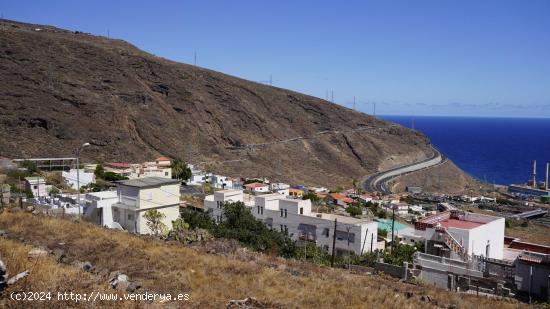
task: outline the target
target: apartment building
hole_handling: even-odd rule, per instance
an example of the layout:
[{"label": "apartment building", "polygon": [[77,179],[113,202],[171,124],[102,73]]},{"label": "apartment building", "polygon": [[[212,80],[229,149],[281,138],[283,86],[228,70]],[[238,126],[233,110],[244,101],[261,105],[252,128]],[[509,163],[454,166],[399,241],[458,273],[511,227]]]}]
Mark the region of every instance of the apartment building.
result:
[{"label": "apartment building", "polygon": [[146,221],[143,217],[146,211],[154,209],[164,214],[165,218],[161,221],[170,229],[173,221],[179,217],[180,191],[180,180],[171,179],[160,177],[147,177],[122,181],[117,184],[117,194],[118,200],[112,205],[113,217],[113,221],[117,222],[125,229],[133,233],[146,234],[152,233],[147,226]]},{"label": "apartment building", "polygon": [[335,247],[336,254],[342,255],[348,252],[359,254],[376,249],[377,237],[377,223],[371,220],[355,218],[330,214],[311,212],[311,200],[291,199],[277,193],[252,196],[244,194],[242,190],[222,190],[206,197],[204,203],[206,211],[218,222],[223,220],[223,207],[226,202],[243,202],[250,210],[254,217],[260,220],[273,229],[288,233],[292,239],[299,241],[310,241],[330,252],[332,251],[333,237],[336,236]]}]

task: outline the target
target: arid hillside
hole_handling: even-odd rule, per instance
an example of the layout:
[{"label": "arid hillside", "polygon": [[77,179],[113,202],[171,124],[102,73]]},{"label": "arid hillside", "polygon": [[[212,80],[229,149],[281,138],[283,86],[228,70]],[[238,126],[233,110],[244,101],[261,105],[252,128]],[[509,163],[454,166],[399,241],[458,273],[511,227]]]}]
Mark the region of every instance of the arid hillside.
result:
[{"label": "arid hillside", "polygon": [[[428,286],[406,283],[380,276],[351,274],[343,269],[332,269],[294,260],[288,260],[251,252],[228,242],[218,241],[190,247],[174,242],[166,242],[147,237],[140,237],[123,232],[104,229],[90,224],[20,212],[16,213],[5,211],[0,214],[0,228],[3,232],[0,238],[0,257],[5,263],[11,276],[29,269],[30,275],[10,286],[0,295],[0,308],[19,308],[109,307],[116,308],[225,308],[230,301],[254,297],[258,302],[253,308],[500,308],[518,308],[525,306],[515,300],[502,300],[448,292]],[[135,293],[186,293],[190,295],[189,301],[173,301],[148,303],[132,301],[88,301],[76,302],[52,300],[35,303],[10,300],[7,296],[14,292],[40,291],[86,293],[124,293],[129,287],[112,289],[108,279],[117,274],[126,274],[135,289]],[[41,256],[28,252],[39,247],[45,254]]]},{"label": "arid hillside", "polygon": [[123,41],[45,26],[32,25],[0,20],[0,156],[20,158],[29,157],[70,156],[73,149],[85,141],[93,144],[82,155],[86,160],[133,161],[151,159],[161,154],[190,161],[215,172],[236,176],[267,176],[277,180],[328,185],[350,185],[352,181],[383,168],[412,162],[430,156],[430,143],[422,134],[311,96],[248,81],[198,67],[166,60],[144,52]]}]

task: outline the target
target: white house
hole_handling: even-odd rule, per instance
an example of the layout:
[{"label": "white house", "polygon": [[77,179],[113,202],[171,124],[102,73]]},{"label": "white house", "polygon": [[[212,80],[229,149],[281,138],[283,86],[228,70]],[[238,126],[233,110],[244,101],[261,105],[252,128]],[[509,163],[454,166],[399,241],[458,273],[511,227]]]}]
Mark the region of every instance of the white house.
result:
[{"label": "white house", "polygon": [[455,259],[460,258],[464,260],[473,255],[481,255],[495,259],[503,259],[504,241],[505,219],[501,217],[497,217],[455,210],[451,210],[432,216],[423,219],[415,223],[415,229],[423,232],[423,234],[426,244],[426,253]]},{"label": "white house", "polygon": [[204,203],[206,211],[217,221],[223,220],[223,208],[225,202],[241,201],[248,207],[253,215],[271,228],[287,233],[291,238],[302,242],[307,241],[312,242],[331,253],[334,236],[336,239],[335,253],[341,256],[348,252],[359,254],[377,249],[377,223],[367,219],[360,219],[330,214],[311,212],[311,200],[290,199],[278,193],[260,195],[252,197],[246,194],[241,190],[222,190],[206,197]]},{"label": "white house", "polygon": [[271,183],[270,185],[269,183],[269,188],[272,192],[282,194],[280,195],[288,196],[289,194],[290,185],[285,183]]},{"label": "white house", "polygon": [[[62,176],[66,183],[73,189],[78,190],[77,183],[77,178],[79,181],[80,187],[85,186],[91,183],[95,182],[95,176],[94,172],[88,171],[85,169],[71,169],[68,171],[63,171]],[[77,176],[77,171],[79,175]]]},{"label": "white house", "polygon": [[254,193],[265,193],[269,192],[269,187],[267,184],[256,182],[247,184],[244,185],[245,189]]},{"label": "white house", "polygon": [[31,177],[27,177],[25,178],[26,184],[26,189],[31,191],[33,194],[35,198],[48,196],[48,192],[45,180],[43,177],[35,176]]},{"label": "white house", "polygon": [[125,229],[133,233],[150,234],[151,232],[146,223],[144,215],[148,210],[155,209],[166,216],[162,221],[168,229],[172,227],[172,221],[176,220],[179,216],[180,194],[180,181],[178,180],[159,177],[148,177],[122,181],[117,184],[117,194],[118,200],[112,205],[113,217],[113,221],[117,222]]},{"label": "white house", "polygon": [[102,226],[112,227],[114,221],[113,218],[113,212],[112,205],[116,203],[119,199],[117,191],[103,191],[99,192],[87,193],[85,196],[85,201],[84,216],[87,220],[99,225]]},{"label": "white house", "polygon": [[218,188],[226,189],[233,188],[233,181],[230,177],[218,175],[212,175],[209,177],[210,181],[213,186],[213,187]]}]

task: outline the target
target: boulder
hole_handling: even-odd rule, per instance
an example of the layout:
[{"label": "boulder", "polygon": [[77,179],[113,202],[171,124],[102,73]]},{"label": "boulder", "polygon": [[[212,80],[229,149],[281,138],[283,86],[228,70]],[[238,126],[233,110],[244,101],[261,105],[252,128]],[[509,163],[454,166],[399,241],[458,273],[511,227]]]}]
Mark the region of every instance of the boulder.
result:
[{"label": "boulder", "polygon": [[126,289],[127,292],[130,293],[134,293],[142,287],[140,283],[136,282],[130,282]]},{"label": "boulder", "polygon": [[36,248],[29,251],[28,256],[30,258],[36,258],[43,257],[48,255],[48,251],[40,248]]},{"label": "boulder", "polygon": [[68,259],[66,254],[66,250],[62,249],[54,249],[53,252],[55,259],[58,263],[68,263]]}]

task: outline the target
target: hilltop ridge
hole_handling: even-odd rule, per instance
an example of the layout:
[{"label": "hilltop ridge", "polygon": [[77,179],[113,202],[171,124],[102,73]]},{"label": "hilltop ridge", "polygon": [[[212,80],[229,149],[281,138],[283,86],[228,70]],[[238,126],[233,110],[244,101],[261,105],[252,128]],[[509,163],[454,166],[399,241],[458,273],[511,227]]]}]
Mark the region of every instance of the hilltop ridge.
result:
[{"label": "hilltop ridge", "polygon": [[352,181],[380,170],[425,159],[431,155],[430,141],[420,133],[321,99],[288,90],[252,82],[210,70],[161,58],[142,51],[127,42],[53,27],[0,20],[0,157],[67,156],[82,142],[90,142],[92,146],[82,153],[84,160],[135,161],[150,159],[161,154],[190,161],[212,171],[233,176],[265,176],[276,180],[328,185],[349,185]]}]

